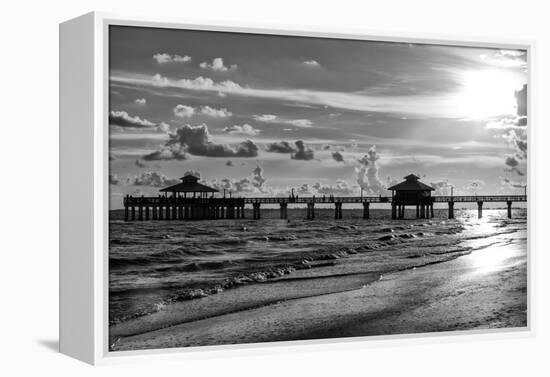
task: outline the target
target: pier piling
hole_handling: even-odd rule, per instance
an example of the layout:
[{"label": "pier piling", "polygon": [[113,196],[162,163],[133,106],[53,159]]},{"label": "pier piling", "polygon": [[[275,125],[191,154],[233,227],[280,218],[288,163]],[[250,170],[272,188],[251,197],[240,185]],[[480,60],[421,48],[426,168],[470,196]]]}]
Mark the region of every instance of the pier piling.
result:
[{"label": "pier piling", "polygon": [[314,203],[312,202],[308,203],[307,204],[307,214],[306,218],[311,220],[315,218],[314,209]]},{"label": "pier piling", "polygon": [[253,219],[257,220],[261,218],[260,211],[260,205],[262,205],[258,202],[254,202],[256,203],[253,203]]},{"label": "pier piling", "polygon": [[370,217],[370,210],[369,212],[370,203],[368,202],[363,202],[363,219],[369,219]]},{"label": "pier piling", "polygon": [[284,203],[280,203],[280,219],[287,219],[288,217],[287,212],[287,208],[288,204],[286,202]]},{"label": "pier piling", "polygon": [[454,219],[454,202],[450,201],[452,202],[448,202],[448,218],[450,219]]},{"label": "pier piling", "polygon": [[335,202],[335,219],[342,219],[342,202]]},{"label": "pier piling", "polygon": [[512,217],[512,201],[507,201],[507,216],[510,220]]},{"label": "pier piling", "polygon": [[484,201],[477,201],[478,209],[478,218],[482,218],[483,202]]}]

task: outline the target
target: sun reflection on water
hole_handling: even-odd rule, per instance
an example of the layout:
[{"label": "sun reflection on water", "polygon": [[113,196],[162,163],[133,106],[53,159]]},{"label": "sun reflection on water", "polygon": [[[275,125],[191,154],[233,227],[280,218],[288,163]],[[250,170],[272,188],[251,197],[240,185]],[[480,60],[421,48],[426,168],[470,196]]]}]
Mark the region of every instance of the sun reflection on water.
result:
[{"label": "sun reflection on water", "polygon": [[465,241],[464,245],[471,248],[475,251],[464,259],[468,262],[468,267],[472,268],[474,273],[479,274],[488,274],[493,272],[516,264],[515,258],[520,252],[521,245],[511,242],[510,235],[506,233],[499,234],[498,230],[502,228],[502,219],[491,215],[485,216],[481,219],[477,218],[477,213],[473,213],[468,216],[463,218],[463,225],[467,228],[472,236],[470,240]]}]

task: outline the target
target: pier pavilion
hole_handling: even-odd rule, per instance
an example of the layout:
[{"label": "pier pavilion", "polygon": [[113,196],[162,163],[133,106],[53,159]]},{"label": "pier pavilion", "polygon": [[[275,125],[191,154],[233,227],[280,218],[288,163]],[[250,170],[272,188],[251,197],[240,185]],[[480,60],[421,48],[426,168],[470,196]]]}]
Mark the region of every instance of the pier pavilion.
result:
[{"label": "pier pavilion", "polygon": [[126,221],[143,220],[177,220],[226,219],[244,218],[245,202],[243,198],[219,197],[213,196],[220,190],[199,183],[199,178],[192,175],[187,175],[179,179],[180,183],[164,188],[159,191],[165,194],[157,197],[138,197],[126,196],[124,200]]},{"label": "pier pavilion", "polygon": [[392,218],[404,219],[405,207],[408,205],[412,205],[416,207],[416,218],[429,218],[434,216],[434,210],[433,205],[434,201],[430,193],[436,189],[419,181],[419,177],[413,174],[410,174],[403,178],[406,180],[387,189],[392,191]]},{"label": "pier pavilion", "polygon": [[198,198],[207,198],[208,193],[212,193],[219,192],[219,190],[210,187],[202,184],[198,182],[199,178],[193,175],[189,174],[185,176],[180,178],[181,182],[172,186],[167,187],[160,190],[160,192],[168,193],[172,193],[173,197],[180,196],[183,192],[183,197],[187,199],[187,193],[191,194],[194,199],[198,193]]}]

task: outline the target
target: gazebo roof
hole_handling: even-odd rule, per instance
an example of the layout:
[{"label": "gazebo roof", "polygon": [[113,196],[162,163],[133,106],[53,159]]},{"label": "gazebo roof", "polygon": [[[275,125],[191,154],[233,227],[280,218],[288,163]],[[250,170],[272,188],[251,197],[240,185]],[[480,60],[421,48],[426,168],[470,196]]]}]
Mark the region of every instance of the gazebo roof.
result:
[{"label": "gazebo roof", "polygon": [[164,188],[159,191],[164,192],[219,192],[219,190],[210,187],[202,184],[198,182],[199,178],[192,175],[187,175],[179,179],[183,182]]},{"label": "gazebo roof", "polygon": [[404,177],[405,181],[395,185],[388,188],[388,190],[403,191],[431,191],[435,190],[435,189],[419,181],[419,177],[413,174],[409,174],[408,176]]}]

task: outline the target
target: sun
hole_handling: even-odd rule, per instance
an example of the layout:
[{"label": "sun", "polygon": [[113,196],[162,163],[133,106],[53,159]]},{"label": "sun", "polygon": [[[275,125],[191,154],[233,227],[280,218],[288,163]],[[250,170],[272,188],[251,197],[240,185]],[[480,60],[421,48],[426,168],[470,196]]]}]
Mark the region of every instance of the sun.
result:
[{"label": "sun", "polygon": [[456,99],[456,106],[459,107],[459,112],[473,119],[485,119],[497,116],[516,114],[516,106],[515,91],[521,88],[523,84],[521,78],[511,72],[505,70],[491,69],[476,71],[470,71],[462,73],[459,78],[462,88],[459,92]]}]

